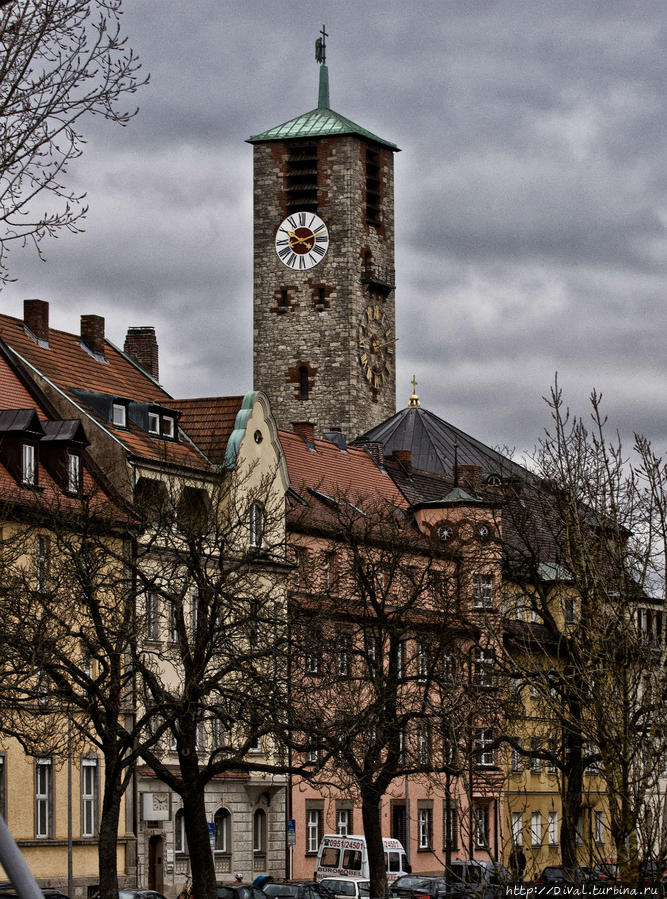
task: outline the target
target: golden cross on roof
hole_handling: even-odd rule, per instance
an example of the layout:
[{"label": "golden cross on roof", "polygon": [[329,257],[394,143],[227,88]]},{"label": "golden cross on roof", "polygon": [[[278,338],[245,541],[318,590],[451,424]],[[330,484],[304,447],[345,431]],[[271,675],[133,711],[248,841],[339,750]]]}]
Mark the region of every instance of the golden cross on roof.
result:
[{"label": "golden cross on roof", "polygon": [[411,382],[413,390],[412,394],[409,401],[409,407],[419,407],[420,403],[419,398],[416,393],[416,387],[418,383],[414,374]]}]

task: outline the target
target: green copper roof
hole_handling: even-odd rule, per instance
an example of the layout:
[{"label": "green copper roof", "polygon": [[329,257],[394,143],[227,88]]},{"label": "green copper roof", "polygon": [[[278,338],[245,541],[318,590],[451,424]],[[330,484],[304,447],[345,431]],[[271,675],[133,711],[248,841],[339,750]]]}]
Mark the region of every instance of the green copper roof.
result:
[{"label": "green copper roof", "polygon": [[297,138],[306,138],[336,135],[354,134],[383,145],[394,151],[400,151],[396,145],[379,137],[371,132],[332,110],[329,106],[329,90],[326,66],[321,66],[318,100],[318,107],[310,111],[261,133],[250,137],[248,143]]}]

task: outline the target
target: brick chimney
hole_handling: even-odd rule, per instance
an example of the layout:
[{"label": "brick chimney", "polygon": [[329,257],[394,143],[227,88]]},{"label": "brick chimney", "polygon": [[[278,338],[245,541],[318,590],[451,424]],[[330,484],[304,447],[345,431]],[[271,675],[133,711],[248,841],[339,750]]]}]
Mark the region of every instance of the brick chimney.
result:
[{"label": "brick chimney", "polygon": [[93,353],[99,356],[104,356],[105,342],[105,321],[104,317],[93,315],[81,315],[81,342]]},{"label": "brick chimney", "polygon": [[395,450],[393,454],[394,458],[403,466],[406,472],[411,472],[412,468],[411,450],[407,450]]},{"label": "brick chimney", "polygon": [[459,479],[465,486],[474,491],[479,491],[482,487],[482,469],[480,466],[472,465],[458,465],[458,471]]},{"label": "brick chimney", "polygon": [[367,441],[360,445],[371,457],[378,467],[384,467],[384,448],[382,443],[378,441]]},{"label": "brick chimney", "polygon": [[315,439],[314,430],[314,424],[310,422],[293,422],[292,427],[293,431],[301,436],[308,443],[313,444]]},{"label": "brick chimney", "polygon": [[24,324],[37,339],[48,344],[49,336],[49,302],[38,299],[24,299]]},{"label": "brick chimney", "polygon": [[130,327],[125,338],[124,351],[157,381],[159,377],[159,361],[158,346],[154,327],[149,326]]}]

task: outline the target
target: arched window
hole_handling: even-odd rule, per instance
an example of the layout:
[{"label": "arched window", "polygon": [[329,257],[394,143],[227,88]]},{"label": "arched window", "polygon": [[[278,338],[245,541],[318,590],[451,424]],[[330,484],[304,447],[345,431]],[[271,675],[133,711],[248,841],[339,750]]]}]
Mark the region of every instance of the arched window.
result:
[{"label": "arched window", "polygon": [[251,548],[258,549],[262,547],[263,541],[265,518],[264,506],[261,502],[255,501],[250,508],[250,544]]},{"label": "arched window", "polygon": [[307,366],[303,365],[299,367],[299,396],[303,399],[308,399],[309,395],[309,375]]},{"label": "arched window", "polygon": [[266,850],[266,812],[262,809],[257,809],[254,814],[253,825],[253,849],[255,853],[264,854]]},{"label": "arched window", "polygon": [[214,847],[216,852],[228,853],[231,852],[231,816],[229,811],[225,808],[221,808],[216,811],[214,818],[215,834],[215,842]]},{"label": "arched window", "polygon": [[185,833],[184,814],[183,808],[176,811],[174,818],[174,851],[177,853],[187,853],[187,842]]}]

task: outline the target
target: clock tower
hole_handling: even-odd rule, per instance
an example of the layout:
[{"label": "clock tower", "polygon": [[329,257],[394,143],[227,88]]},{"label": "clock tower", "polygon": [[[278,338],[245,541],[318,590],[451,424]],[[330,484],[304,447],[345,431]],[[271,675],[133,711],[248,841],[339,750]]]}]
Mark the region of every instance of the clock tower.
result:
[{"label": "clock tower", "polygon": [[399,148],[330,109],[324,28],[315,53],[320,66],[318,107],[249,139],[254,148],[254,386],[269,395],[273,414],[283,428],[300,421],[313,423],[316,437],[331,429],[340,429],[350,440],[395,414],[395,340],[393,155]]}]

